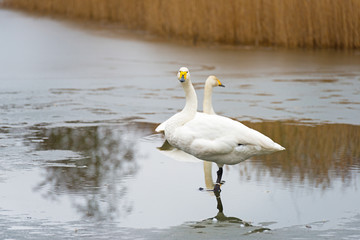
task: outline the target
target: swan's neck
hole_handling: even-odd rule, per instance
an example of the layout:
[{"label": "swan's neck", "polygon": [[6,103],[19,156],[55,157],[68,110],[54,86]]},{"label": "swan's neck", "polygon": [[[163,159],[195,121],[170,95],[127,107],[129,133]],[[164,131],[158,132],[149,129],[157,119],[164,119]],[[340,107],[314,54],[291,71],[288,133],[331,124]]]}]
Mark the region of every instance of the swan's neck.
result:
[{"label": "swan's neck", "polygon": [[185,92],[186,102],[184,107],[182,111],[181,110],[182,114],[183,114],[187,116],[191,119],[194,117],[197,111],[197,107],[198,103],[197,100],[197,96],[194,88],[190,80],[182,84],[182,86]]},{"label": "swan's neck", "polygon": [[209,114],[215,114],[214,109],[213,111],[212,100],[212,86],[206,82],[204,92],[203,108],[203,112]]},{"label": "swan's neck", "polygon": [[182,83],[183,90],[184,88],[186,98],[186,102],[184,107],[182,111],[176,114],[168,120],[164,130],[166,138],[171,145],[176,146],[176,141],[174,140],[174,136],[176,128],[182,126],[196,117],[195,116],[197,111],[197,96],[194,88],[192,85],[191,81],[186,81],[188,82]]}]

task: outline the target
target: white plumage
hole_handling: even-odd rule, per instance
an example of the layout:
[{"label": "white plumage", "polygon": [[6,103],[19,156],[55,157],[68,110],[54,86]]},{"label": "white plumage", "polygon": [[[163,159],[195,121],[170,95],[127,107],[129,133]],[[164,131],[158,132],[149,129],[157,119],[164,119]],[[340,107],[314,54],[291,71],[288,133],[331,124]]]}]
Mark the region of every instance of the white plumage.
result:
[{"label": "white plumage", "polygon": [[223,87],[225,87],[220,81],[218,78],[212,75],[208,77],[205,83],[204,90],[203,109],[203,113],[212,114],[216,114],[213,108],[212,103],[212,94],[213,88],[218,86]]},{"label": "white plumage", "polygon": [[200,159],[214,162],[221,166],[225,164],[233,165],[245,160],[255,155],[271,153],[276,151],[285,150],[279,144],[275,143],[269,138],[255,130],[247,127],[241,123],[222,116],[197,113],[195,118],[180,126],[165,128],[165,134],[166,138],[170,144]]},{"label": "white plumage", "polygon": [[197,113],[197,98],[196,93],[190,79],[190,74],[188,68],[182,67],[178,73],[178,79],[181,83],[186,96],[186,103],[182,111],[169,118],[164,126],[165,139],[173,146],[200,159],[217,163],[219,167],[217,183],[214,190],[220,191],[220,183],[222,172],[222,166],[225,164],[233,165],[241,162],[255,155],[266,154],[286,149],[271,140],[271,139],[257,131],[247,127],[241,123],[225,117],[213,114]]}]

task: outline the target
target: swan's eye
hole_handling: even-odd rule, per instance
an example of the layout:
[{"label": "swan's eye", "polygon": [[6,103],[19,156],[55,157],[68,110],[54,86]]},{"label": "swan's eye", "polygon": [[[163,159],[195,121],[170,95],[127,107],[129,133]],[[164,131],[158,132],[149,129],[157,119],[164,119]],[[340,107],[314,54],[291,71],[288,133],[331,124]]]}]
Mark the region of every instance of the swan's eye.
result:
[{"label": "swan's eye", "polygon": [[245,146],[245,144],[243,144],[239,143],[238,146]]}]

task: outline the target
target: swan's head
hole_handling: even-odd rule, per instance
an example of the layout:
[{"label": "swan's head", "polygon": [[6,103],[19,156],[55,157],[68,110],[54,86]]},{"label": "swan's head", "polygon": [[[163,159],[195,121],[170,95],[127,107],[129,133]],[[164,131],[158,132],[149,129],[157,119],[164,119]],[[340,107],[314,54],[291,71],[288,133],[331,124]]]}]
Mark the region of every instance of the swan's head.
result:
[{"label": "swan's head", "polygon": [[205,84],[214,87],[220,86],[221,87],[225,87],[216,76],[215,76],[212,75],[208,77]]},{"label": "swan's head", "polygon": [[181,67],[178,72],[177,76],[179,81],[182,82],[184,82],[188,80],[189,78],[190,80],[190,73],[188,69],[189,68],[183,67]]}]

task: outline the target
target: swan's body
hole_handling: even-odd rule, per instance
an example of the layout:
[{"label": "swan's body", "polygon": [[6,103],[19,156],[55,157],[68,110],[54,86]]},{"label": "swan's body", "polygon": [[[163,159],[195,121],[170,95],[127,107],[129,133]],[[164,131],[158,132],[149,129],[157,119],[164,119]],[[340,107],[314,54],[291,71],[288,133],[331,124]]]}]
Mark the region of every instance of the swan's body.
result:
[{"label": "swan's body", "polygon": [[285,149],[276,143],[269,138],[257,131],[247,127],[241,123],[222,116],[197,113],[195,118],[181,125],[177,126],[173,123],[167,123],[172,126],[164,129],[166,138],[171,145],[180,149],[200,159],[214,162],[221,166],[225,164],[232,165],[243,161],[253,156],[270,153]]},{"label": "swan's body", "polygon": [[176,114],[166,121],[164,131],[166,140],[173,146],[200,159],[217,163],[219,167],[217,183],[218,188],[213,190],[221,191],[219,186],[222,174],[222,166],[225,164],[233,165],[241,162],[255,155],[265,154],[283,150],[285,149],[266,136],[257,131],[247,127],[239,122],[232,120],[228,118],[212,114],[201,113],[197,113],[197,98],[196,93],[190,79],[190,75],[187,68],[179,68],[178,77],[186,94],[186,104],[182,111]]}]

